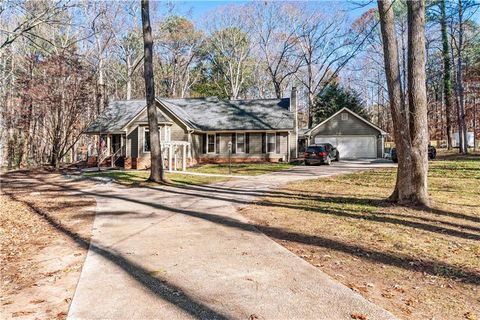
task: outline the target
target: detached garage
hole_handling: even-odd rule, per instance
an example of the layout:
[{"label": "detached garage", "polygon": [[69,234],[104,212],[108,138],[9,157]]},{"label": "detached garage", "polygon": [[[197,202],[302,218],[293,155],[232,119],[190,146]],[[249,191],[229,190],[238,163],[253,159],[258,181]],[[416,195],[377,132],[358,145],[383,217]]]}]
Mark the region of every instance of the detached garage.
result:
[{"label": "detached garage", "polygon": [[384,139],[387,133],[347,108],[344,108],[339,111],[313,128],[305,132],[304,136],[307,141],[308,145],[324,143],[330,143],[338,149],[341,158],[347,159],[368,158],[379,158],[383,157],[384,151]]}]

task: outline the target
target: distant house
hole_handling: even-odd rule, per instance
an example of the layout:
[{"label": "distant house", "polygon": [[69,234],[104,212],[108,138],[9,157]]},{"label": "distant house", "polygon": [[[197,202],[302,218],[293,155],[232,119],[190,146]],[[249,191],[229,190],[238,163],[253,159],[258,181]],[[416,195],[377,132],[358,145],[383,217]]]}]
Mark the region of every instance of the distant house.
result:
[{"label": "distant house", "polygon": [[[174,99],[156,98],[158,123],[165,167],[170,169],[183,168],[193,164],[215,162],[228,162],[230,157],[232,162],[256,162],[260,161],[287,162],[297,157],[297,107],[296,90],[292,89],[291,98],[222,101],[214,97],[207,98]],[[94,163],[100,159],[129,168],[143,169],[150,167],[150,141],[145,100],[112,101],[104,111],[87,129],[85,134],[100,135],[99,154],[95,157],[91,157],[90,162]]]},{"label": "distant house", "polygon": [[308,145],[322,143],[329,143],[338,148],[341,158],[346,159],[369,158],[383,158],[385,137],[387,133],[359,115],[347,108],[343,108],[311,129],[307,130],[300,130],[299,135],[299,146],[301,151],[302,147]]}]

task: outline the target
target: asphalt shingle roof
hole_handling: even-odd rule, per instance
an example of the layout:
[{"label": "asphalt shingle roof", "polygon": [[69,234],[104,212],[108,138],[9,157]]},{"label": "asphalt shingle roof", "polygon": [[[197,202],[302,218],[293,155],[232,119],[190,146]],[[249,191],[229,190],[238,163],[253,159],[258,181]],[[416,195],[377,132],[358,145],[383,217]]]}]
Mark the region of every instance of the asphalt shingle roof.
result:
[{"label": "asphalt shingle roof", "polygon": [[[85,131],[87,133],[107,133],[120,131],[136,116],[146,107],[146,100],[125,100],[123,101],[115,101],[110,103],[104,110],[99,117],[94,120]],[[160,122],[167,121],[161,114],[157,113]],[[138,120],[142,122],[142,119]]]},{"label": "asphalt shingle roof", "polygon": [[[222,101],[215,97],[209,98],[197,98],[179,99],[157,98],[157,100],[191,128],[204,131],[245,130],[276,130],[293,128],[293,113],[289,111],[290,98],[278,99],[267,99]],[[110,103],[100,116],[87,128],[86,133],[97,133],[118,132],[145,108],[146,104],[145,100],[129,100],[127,101],[117,101]],[[159,122],[169,121],[158,112]]]},{"label": "asphalt shingle roof", "polygon": [[166,106],[172,112],[181,119],[188,125],[194,129],[205,131],[238,130],[268,130],[293,129],[293,113],[289,111],[290,98],[278,99],[236,100],[228,101],[224,101],[214,98],[169,99],[162,98],[158,100]]}]

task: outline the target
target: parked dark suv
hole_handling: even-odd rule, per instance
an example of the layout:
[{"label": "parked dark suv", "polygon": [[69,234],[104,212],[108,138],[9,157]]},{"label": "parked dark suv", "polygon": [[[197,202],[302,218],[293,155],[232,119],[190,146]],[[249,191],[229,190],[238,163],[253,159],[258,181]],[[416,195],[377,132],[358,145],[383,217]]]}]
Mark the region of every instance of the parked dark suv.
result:
[{"label": "parked dark suv", "polygon": [[324,144],[317,144],[309,146],[304,153],[305,165],[318,164],[322,164],[322,163],[330,165],[332,161],[340,161],[340,155],[337,149],[328,143]]},{"label": "parked dark suv", "polygon": [[[431,160],[435,159],[436,157],[436,148],[430,145],[428,147],[428,159]],[[394,163],[398,163],[398,159],[397,155],[396,148],[392,148],[391,151],[391,158]]]}]

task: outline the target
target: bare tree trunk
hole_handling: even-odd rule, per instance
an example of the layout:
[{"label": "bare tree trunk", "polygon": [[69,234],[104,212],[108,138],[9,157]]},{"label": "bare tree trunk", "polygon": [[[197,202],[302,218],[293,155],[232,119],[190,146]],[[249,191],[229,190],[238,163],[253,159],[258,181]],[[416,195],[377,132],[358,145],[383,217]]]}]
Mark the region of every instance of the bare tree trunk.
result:
[{"label": "bare tree trunk", "polygon": [[453,112],[452,108],[453,104],[452,97],[452,69],[450,57],[450,52],[448,36],[447,29],[447,24],[445,8],[445,0],[440,1],[440,18],[442,41],[443,69],[443,89],[445,105],[446,119],[446,124],[447,144],[449,151],[452,147],[452,118]]},{"label": "bare tree trunk", "polygon": [[429,205],[428,185],[427,181],[428,169],[428,148],[429,140],[427,110],[425,57],[426,57],[425,36],[424,32],[425,4],[424,0],[407,2],[408,16],[408,81],[410,120],[410,131],[412,142],[411,152],[412,154],[412,165],[413,183],[415,190],[415,196],[412,200],[413,203],[419,205]]},{"label": "bare tree trunk", "polygon": [[464,31],[463,12],[463,5],[462,0],[458,0],[458,7],[459,29],[458,41],[457,60],[457,76],[458,98],[458,108],[459,128],[460,152],[466,154],[468,150],[467,132],[467,128],[465,118],[465,99],[464,94],[463,71],[463,35]]},{"label": "bare tree trunk", "polygon": [[151,162],[151,171],[149,179],[150,181],[159,182],[164,182],[164,177],[162,163],[162,159],[160,141],[156,106],[155,97],[153,63],[153,40],[150,22],[149,11],[149,0],[142,0],[141,5],[144,46],[144,72],[147,108],[150,138]]},{"label": "bare tree trunk", "polygon": [[133,68],[130,55],[127,58],[127,74],[126,93],[126,100],[131,100],[132,90],[132,68]]},{"label": "bare tree trunk", "polygon": [[411,145],[408,116],[402,89],[401,73],[400,72],[394,20],[394,14],[391,0],[379,0],[378,5],[380,17],[382,37],[384,53],[385,68],[394,132],[394,137],[398,159],[398,166],[395,190],[390,197],[391,200],[401,203],[410,201],[413,196],[415,191],[412,182],[411,165],[412,161],[410,151]]},{"label": "bare tree trunk", "polygon": [[474,94],[473,99],[473,149],[474,153],[476,151],[477,139],[477,113],[476,115],[477,109],[476,101],[476,97]]},{"label": "bare tree trunk", "polygon": [[102,112],[106,105],[106,87],[104,79],[104,73],[103,58],[100,58],[99,65],[99,73],[98,84],[100,87],[99,93],[100,97],[98,112],[99,115],[101,111]]}]

